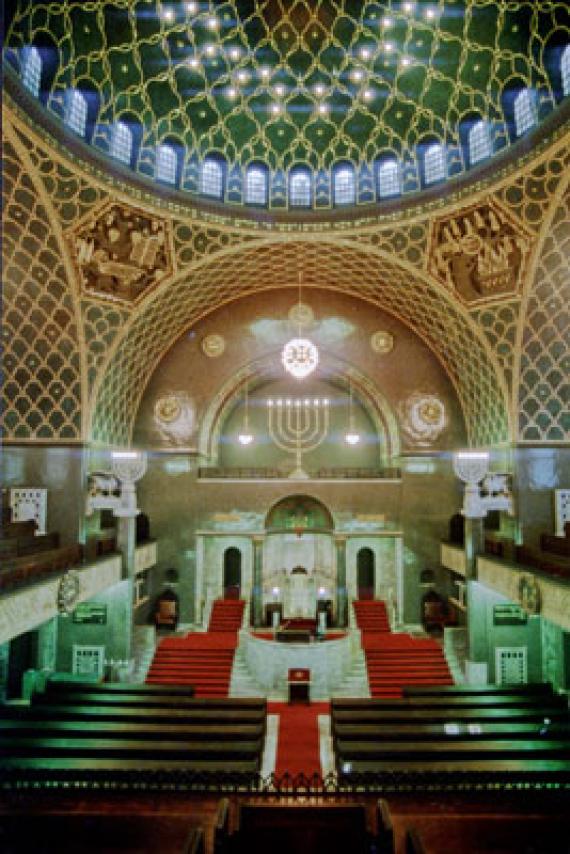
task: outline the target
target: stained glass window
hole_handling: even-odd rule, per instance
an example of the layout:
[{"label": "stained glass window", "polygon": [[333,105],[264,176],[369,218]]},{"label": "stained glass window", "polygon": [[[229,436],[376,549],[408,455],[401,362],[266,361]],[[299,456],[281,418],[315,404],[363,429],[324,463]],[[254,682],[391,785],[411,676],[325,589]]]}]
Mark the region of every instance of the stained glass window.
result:
[{"label": "stained glass window", "polygon": [[342,166],[335,171],[333,181],[334,203],[339,205],[350,204],[354,204],[355,200],[355,179],[354,170],[348,166]]},{"label": "stained glass window", "polygon": [[431,184],[437,181],[445,179],[446,175],[444,149],[443,145],[437,143],[429,146],[426,150],[424,156],[424,179],[426,184]]},{"label": "stained glass window", "polygon": [[111,155],[118,160],[126,164],[130,164],[132,153],[132,134],[130,128],[123,122],[118,122],[114,125],[111,146]]},{"label": "stained glass window", "polygon": [[65,122],[74,132],[81,136],[85,136],[87,117],[87,102],[84,96],[76,90],[71,90],[68,94],[67,98]]},{"label": "stained glass window", "polygon": [[22,72],[22,81],[24,86],[37,98],[40,91],[42,64],[40,53],[36,47],[31,46],[25,52],[25,57]]},{"label": "stained glass window", "polygon": [[385,198],[401,194],[401,190],[400,169],[398,161],[394,159],[390,159],[379,163],[377,168],[378,190],[380,198]]},{"label": "stained glass window", "polygon": [[471,165],[475,164],[487,158],[491,155],[491,142],[487,123],[482,120],[474,124],[469,131],[469,160]]},{"label": "stained glass window", "polygon": [[223,168],[219,161],[212,158],[206,158],[203,163],[201,172],[200,183],[200,190],[202,194],[221,199],[223,191]]},{"label": "stained glass window", "polygon": [[165,144],[157,146],[156,168],[155,175],[158,180],[171,184],[176,184],[177,162],[177,156],[176,152],[172,146]]}]

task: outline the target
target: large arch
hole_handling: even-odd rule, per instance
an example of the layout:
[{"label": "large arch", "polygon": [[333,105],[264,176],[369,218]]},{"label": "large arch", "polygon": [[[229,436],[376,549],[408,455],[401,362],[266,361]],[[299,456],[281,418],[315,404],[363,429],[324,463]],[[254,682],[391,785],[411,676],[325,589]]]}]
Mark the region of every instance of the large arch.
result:
[{"label": "large arch", "polygon": [[287,234],[257,242],[230,248],[208,258],[155,293],[126,326],[109,358],[95,396],[91,433],[94,440],[102,443],[129,442],[139,401],[153,369],[171,344],[198,319],[229,301],[266,290],[296,287],[294,270],[304,269],[306,286],[342,292],[365,300],[398,317],[425,341],[445,368],[457,391],[463,410],[470,443],[474,445],[508,442],[510,429],[505,380],[488,344],[466,310],[455,302],[446,290],[428,275],[380,250],[345,239],[314,235],[304,240],[292,240]]}]

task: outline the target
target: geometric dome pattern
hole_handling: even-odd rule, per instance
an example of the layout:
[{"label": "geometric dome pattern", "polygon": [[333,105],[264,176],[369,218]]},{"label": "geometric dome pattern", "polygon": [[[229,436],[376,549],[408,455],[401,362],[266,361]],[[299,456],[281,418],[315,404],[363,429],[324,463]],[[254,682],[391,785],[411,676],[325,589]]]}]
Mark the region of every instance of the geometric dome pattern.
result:
[{"label": "geometric dome pattern", "polygon": [[560,48],[570,41],[568,4],[563,0],[540,4],[525,2],[491,3],[480,0],[388,0],[381,2],[318,0],[229,0],[224,3],[107,1],[19,4],[8,34],[9,56],[22,57],[22,49],[36,43],[55,59],[43,102],[63,119],[66,93],[73,88],[91,95],[96,105],[91,142],[103,151],[109,151],[111,130],[117,120],[140,123],[140,146],[134,169],[153,177],[156,144],[169,140],[185,153],[180,187],[198,192],[200,164],[208,153],[223,157],[227,165],[225,199],[243,202],[243,168],[257,161],[271,171],[270,206],[286,205],[286,172],[297,165],[307,166],[314,174],[314,204],[330,206],[330,169],[345,159],[357,168],[356,200],[362,202],[376,200],[373,164],[380,155],[395,154],[402,166],[402,191],[419,190],[418,147],[430,140],[446,145],[448,177],[468,169],[464,131],[477,117],[486,120],[493,152],[506,148],[513,136],[508,124],[509,96],[526,86],[535,94],[536,120],[544,118],[562,96],[559,68]]}]

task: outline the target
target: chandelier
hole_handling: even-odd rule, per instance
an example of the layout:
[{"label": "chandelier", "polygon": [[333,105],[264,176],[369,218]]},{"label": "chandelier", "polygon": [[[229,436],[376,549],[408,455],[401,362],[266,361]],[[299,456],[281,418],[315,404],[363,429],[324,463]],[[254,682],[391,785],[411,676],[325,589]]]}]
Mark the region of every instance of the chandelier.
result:
[{"label": "chandelier", "polygon": [[284,369],[297,379],[303,379],[315,370],[318,364],[318,349],[309,339],[301,338],[294,338],[287,342],[283,349],[281,357]]},{"label": "chandelier", "polygon": [[309,339],[301,337],[301,325],[303,314],[303,307],[301,299],[302,271],[299,271],[299,280],[298,309],[297,313],[298,323],[298,336],[289,340],[284,347],[281,356],[282,363],[286,371],[295,378],[300,380],[305,378],[315,370],[319,361],[319,357],[318,348]]}]

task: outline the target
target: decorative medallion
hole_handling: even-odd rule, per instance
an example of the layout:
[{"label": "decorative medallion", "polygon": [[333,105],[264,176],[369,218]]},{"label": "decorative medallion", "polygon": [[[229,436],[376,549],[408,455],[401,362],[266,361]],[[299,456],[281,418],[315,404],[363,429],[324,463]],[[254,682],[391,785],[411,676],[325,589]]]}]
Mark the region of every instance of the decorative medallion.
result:
[{"label": "decorative medallion", "polygon": [[531,235],[515,217],[491,198],[487,202],[467,208],[452,217],[436,220],[432,228],[429,253],[429,271],[443,284],[468,303],[519,293],[532,247]]},{"label": "decorative medallion", "polygon": [[154,422],[157,430],[164,441],[178,445],[186,445],[194,432],[196,419],[194,404],[185,391],[171,392],[160,397],[154,403]]},{"label": "decorative medallion", "polygon": [[60,614],[66,615],[73,611],[79,597],[80,591],[80,583],[78,573],[74,570],[67,570],[61,578],[57,591],[57,609]]},{"label": "decorative medallion", "polygon": [[540,613],[541,603],[541,594],[540,587],[535,577],[529,574],[525,574],[520,577],[519,584],[519,597],[522,608],[530,615],[535,615]]},{"label": "decorative medallion", "polygon": [[225,340],[221,334],[210,334],[203,339],[201,343],[202,349],[205,355],[211,358],[216,358],[222,355],[225,350]]},{"label": "decorative medallion", "polygon": [[444,403],[434,395],[417,393],[410,396],[400,407],[401,427],[417,445],[424,446],[432,444],[441,434],[445,428],[447,420]]},{"label": "decorative medallion", "polygon": [[385,355],[391,352],[394,346],[394,338],[392,334],[386,331],[378,331],[373,333],[370,339],[371,348],[377,355]]},{"label": "decorative medallion", "polygon": [[296,326],[307,326],[313,324],[314,320],[314,313],[311,307],[307,303],[297,302],[290,310],[288,314],[289,321]]},{"label": "decorative medallion", "polygon": [[71,235],[72,242],[84,292],[129,303],[135,302],[164,279],[172,274],[172,256],[170,246],[170,236],[165,222],[150,214],[127,206],[112,203],[107,205],[79,225]]}]

